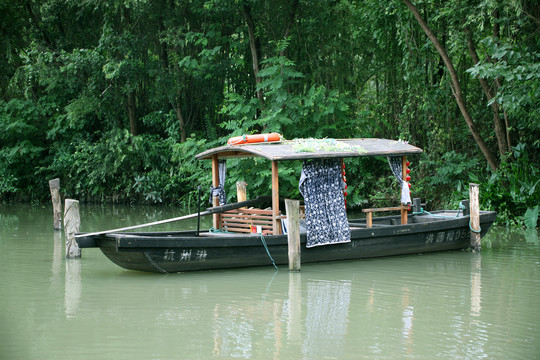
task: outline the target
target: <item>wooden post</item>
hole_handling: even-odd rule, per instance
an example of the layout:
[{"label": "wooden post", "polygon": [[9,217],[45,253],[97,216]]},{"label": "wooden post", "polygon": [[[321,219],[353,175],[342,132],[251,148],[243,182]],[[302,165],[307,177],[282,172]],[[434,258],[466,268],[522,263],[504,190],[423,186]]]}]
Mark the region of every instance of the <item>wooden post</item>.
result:
[{"label": "wooden post", "polygon": [[79,200],[66,199],[65,202],[64,225],[65,234],[66,250],[66,258],[76,258],[81,256],[81,252],[76,241],[74,237],[76,232],[78,233],[80,229]]},{"label": "wooden post", "polygon": [[236,183],[237,189],[237,201],[239,202],[246,201],[247,199],[247,187],[246,189],[247,183],[244,181],[239,181]]},{"label": "wooden post", "polygon": [[462,211],[464,217],[470,215],[470,201],[468,200],[462,200],[461,203],[463,206],[464,207]]},{"label": "wooden post", "polygon": [[49,180],[49,184],[51,195],[53,207],[53,222],[54,230],[62,230],[62,210],[60,192],[60,181],[57,177],[56,179]]},{"label": "wooden post", "polygon": [[477,184],[471,183],[469,184],[470,215],[471,243],[469,244],[473,251],[481,251],[480,221],[479,200],[479,185]]},{"label": "wooden post", "polygon": [[420,214],[422,211],[421,203],[421,199],[419,198],[414,198],[413,201],[413,213]]},{"label": "wooden post", "polygon": [[371,228],[372,226],[372,221],[373,215],[371,214],[374,214],[370,211],[371,212],[367,212],[366,217],[366,226],[367,228]]},{"label": "wooden post", "polygon": [[[212,156],[212,185],[215,189],[219,184],[219,165],[218,156],[217,154]],[[213,215],[213,227],[216,229],[220,228],[220,215],[221,214],[217,213]],[[219,197],[215,196],[212,196],[212,203],[214,207],[219,205]]]},{"label": "wooden post", "polygon": [[[407,174],[406,169],[407,171],[407,158],[404,154],[402,157],[402,177],[403,181],[406,181]],[[408,219],[407,215],[408,215],[406,207],[402,207],[401,212],[401,224],[403,224],[404,225],[408,223]],[[408,182],[406,185],[408,186]],[[405,205],[407,204],[403,204],[401,205]]]},{"label": "wooden post", "polygon": [[279,226],[278,218],[279,214],[279,188],[278,165],[278,161],[272,161],[272,207],[273,229],[273,235],[277,235],[281,233]]},{"label": "wooden post", "polygon": [[299,210],[299,200],[286,199],[285,202],[288,224],[287,228],[288,248],[289,270],[292,271],[300,271],[301,267],[300,233],[300,226],[299,219],[300,221]]}]

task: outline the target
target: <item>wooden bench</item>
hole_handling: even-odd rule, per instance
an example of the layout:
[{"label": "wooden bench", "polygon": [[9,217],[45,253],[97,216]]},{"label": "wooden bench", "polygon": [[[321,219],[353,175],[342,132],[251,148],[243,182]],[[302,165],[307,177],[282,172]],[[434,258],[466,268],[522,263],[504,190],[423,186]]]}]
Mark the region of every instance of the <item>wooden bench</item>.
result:
[{"label": "wooden bench", "polygon": [[[240,209],[231,210],[221,213],[221,229],[231,232],[251,233],[253,228],[261,227],[263,233],[267,233],[274,234],[272,211],[273,210],[253,209],[242,208]],[[276,224],[280,225],[279,220]]]},{"label": "wooden bench", "polygon": [[402,225],[407,224],[407,212],[409,208],[408,206],[402,206],[404,205],[396,207],[376,208],[362,209],[362,212],[366,213],[366,227],[370,229],[373,225],[372,220],[373,222],[373,214],[374,212],[397,211],[401,211],[401,223]]}]

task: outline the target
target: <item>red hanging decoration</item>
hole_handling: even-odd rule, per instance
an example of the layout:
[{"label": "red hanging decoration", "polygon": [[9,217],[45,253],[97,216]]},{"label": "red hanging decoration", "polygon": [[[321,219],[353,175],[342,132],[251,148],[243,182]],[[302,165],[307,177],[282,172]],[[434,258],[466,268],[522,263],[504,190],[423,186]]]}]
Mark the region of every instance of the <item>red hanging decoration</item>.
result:
[{"label": "red hanging decoration", "polygon": [[347,195],[347,191],[345,191],[348,187],[347,183],[346,182],[346,177],[345,164],[342,159],[342,179],[345,184],[345,186],[343,191],[344,199],[344,204],[346,209],[347,207],[347,201],[346,197]]}]

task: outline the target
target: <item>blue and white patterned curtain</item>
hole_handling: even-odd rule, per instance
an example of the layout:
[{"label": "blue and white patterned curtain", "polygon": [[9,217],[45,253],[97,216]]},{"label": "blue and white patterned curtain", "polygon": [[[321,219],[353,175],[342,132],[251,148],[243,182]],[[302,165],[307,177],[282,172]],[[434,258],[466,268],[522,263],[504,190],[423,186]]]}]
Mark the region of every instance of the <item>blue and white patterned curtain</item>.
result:
[{"label": "blue and white patterned curtain", "polygon": [[219,205],[221,206],[227,204],[227,199],[225,190],[224,185],[225,187],[226,167],[226,160],[219,160],[218,167],[219,183],[217,187],[210,187],[210,203],[213,204],[212,198],[218,195],[219,199]]},{"label": "blue and white patterned curtain", "polygon": [[406,181],[402,177],[402,156],[388,156],[388,161],[391,169],[394,175],[397,180],[401,185],[401,204],[411,204],[410,190]]},{"label": "blue and white patterned curtain", "polygon": [[341,172],[341,163],[339,159],[324,159],[320,160],[313,160],[304,162],[299,185],[300,192],[304,198],[305,208],[307,239],[307,247],[350,242],[350,230],[344,203],[342,173]]}]

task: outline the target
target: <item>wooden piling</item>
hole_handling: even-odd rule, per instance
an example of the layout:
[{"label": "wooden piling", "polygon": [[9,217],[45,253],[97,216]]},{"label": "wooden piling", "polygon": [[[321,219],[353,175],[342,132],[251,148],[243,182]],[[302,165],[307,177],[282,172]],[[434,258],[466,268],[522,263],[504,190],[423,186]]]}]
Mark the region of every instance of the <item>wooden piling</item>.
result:
[{"label": "wooden piling", "polygon": [[79,232],[80,228],[79,200],[66,199],[65,202],[64,225],[65,234],[66,250],[66,258],[76,258],[81,257],[81,251],[75,239],[75,234]]},{"label": "wooden piling", "polygon": [[50,189],[53,208],[53,222],[54,230],[62,230],[62,211],[60,191],[60,181],[57,177],[56,179],[49,180],[49,185]]},{"label": "wooden piling", "polygon": [[289,271],[300,271],[301,267],[300,233],[300,225],[299,202],[298,200],[286,199],[285,202],[288,224],[287,228],[288,246]]},{"label": "wooden piling", "polygon": [[480,221],[479,200],[479,184],[470,183],[469,186],[470,213],[470,240],[470,246],[473,251],[481,251]]}]

